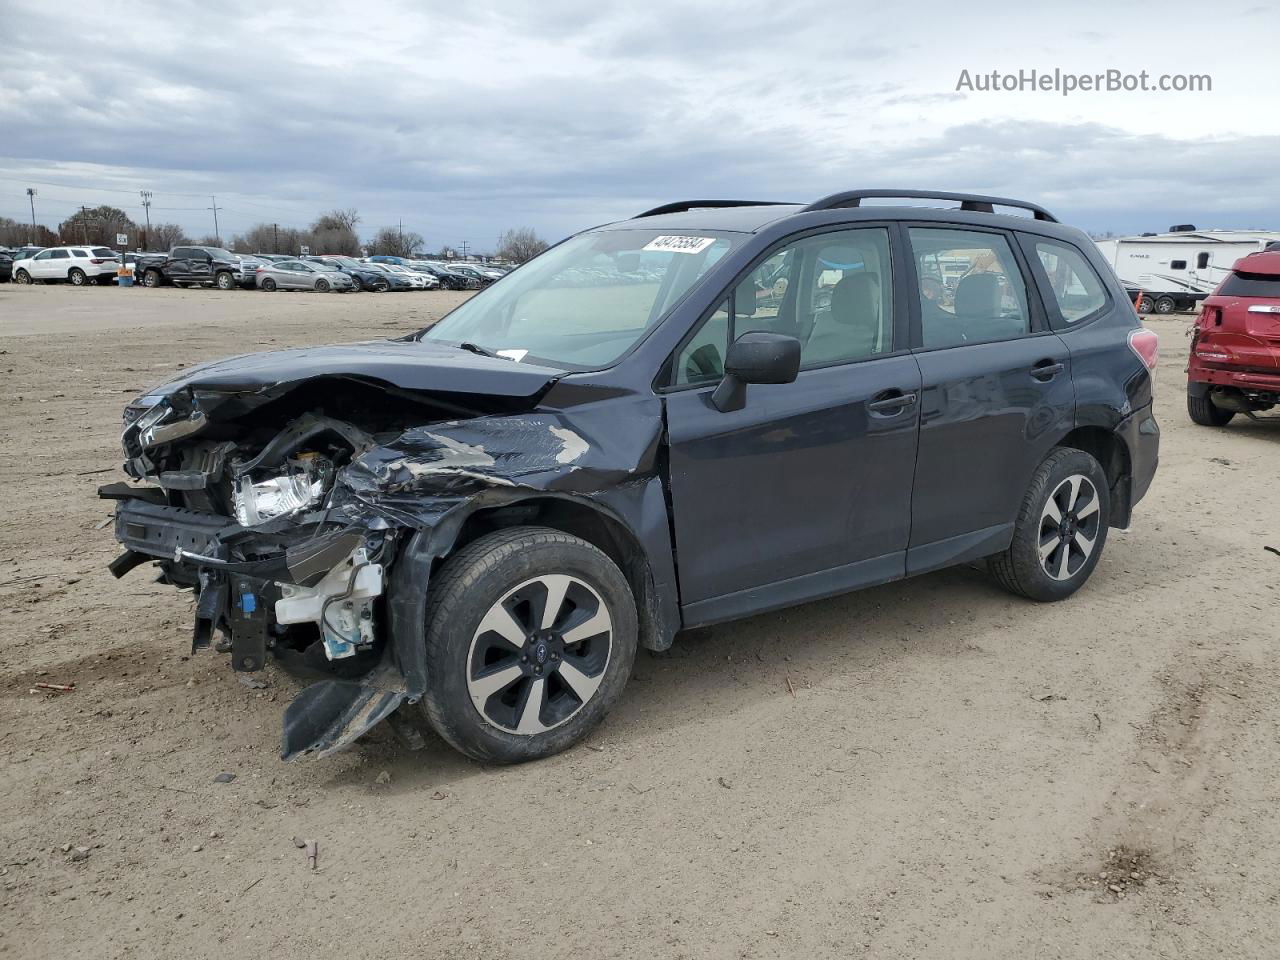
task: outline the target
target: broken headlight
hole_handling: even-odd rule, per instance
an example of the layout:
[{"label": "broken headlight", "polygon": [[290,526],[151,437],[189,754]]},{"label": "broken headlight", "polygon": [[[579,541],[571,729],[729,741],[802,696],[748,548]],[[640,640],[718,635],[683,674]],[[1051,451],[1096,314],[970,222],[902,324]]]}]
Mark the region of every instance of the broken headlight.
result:
[{"label": "broken headlight", "polygon": [[333,463],[316,456],[305,454],[287,461],[288,473],[255,482],[250,475],[242,476],[235,484],[233,498],[236,517],[241,526],[252,527],[276,518],[288,515],[318,504],[325,496],[333,474]]}]

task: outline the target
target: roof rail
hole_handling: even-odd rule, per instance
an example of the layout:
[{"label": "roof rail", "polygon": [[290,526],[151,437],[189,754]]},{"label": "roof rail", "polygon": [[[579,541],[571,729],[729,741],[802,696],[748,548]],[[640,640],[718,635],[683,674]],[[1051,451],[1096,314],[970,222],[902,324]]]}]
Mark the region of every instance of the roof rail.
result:
[{"label": "roof rail", "polygon": [[959,209],[972,212],[993,213],[993,206],[1015,207],[1031,211],[1035,219],[1055,223],[1060,221],[1042,207],[1030,202],[1007,198],[963,193],[911,190],[869,189],[836,193],[820,199],[804,207],[804,212],[860,206],[861,200],[868,198],[926,199],[955,201],[960,204]]},{"label": "roof rail", "polygon": [[631,219],[638,219],[665,214],[684,212],[692,209],[709,208],[721,208],[778,205],[784,202],[775,201],[726,200],[694,200],[672,202],[653,208],[635,216]]}]

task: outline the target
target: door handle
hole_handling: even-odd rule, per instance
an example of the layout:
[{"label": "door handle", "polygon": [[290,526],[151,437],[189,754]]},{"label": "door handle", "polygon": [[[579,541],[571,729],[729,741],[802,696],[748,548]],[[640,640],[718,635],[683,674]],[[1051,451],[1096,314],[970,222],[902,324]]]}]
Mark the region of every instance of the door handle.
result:
[{"label": "door handle", "polygon": [[883,414],[894,414],[909,406],[914,405],[917,401],[917,394],[913,392],[888,391],[877,399],[867,402],[868,409],[874,413]]},{"label": "door handle", "polygon": [[1030,372],[1032,377],[1042,382],[1048,382],[1066,369],[1063,363],[1046,359],[1040,361],[1032,367]]}]

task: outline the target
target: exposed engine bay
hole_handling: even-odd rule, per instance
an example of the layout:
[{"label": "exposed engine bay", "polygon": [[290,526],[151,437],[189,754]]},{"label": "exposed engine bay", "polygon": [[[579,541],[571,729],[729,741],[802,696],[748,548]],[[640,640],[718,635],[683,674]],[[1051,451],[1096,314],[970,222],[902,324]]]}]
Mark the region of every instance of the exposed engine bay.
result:
[{"label": "exposed engine bay", "polygon": [[[493,524],[531,495],[618,502],[617,511],[665,510],[660,485],[650,490],[628,485],[651,472],[661,418],[649,399],[632,436],[613,419],[594,440],[582,432],[592,419],[538,406],[555,380],[528,366],[492,385],[474,371],[466,384],[484,392],[427,389],[324,371],[296,380],[244,376],[245,365],[286,354],[260,355],[201,368],[130,403],[124,413],[122,443],[129,482],[103,485],[99,496],[117,501],[114,533],[126,551],[110,566],[116,577],[150,561],[159,567],[159,581],[196,593],[192,651],[213,647],[230,654],[234,671],[261,671],[270,658],[291,672],[314,680],[286,710],[282,752],[287,759],[307,752],[323,756],[348,744],[423,690],[422,639],[427,584],[434,563],[448,552],[469,515],[483,509]],[[486,373],[517,369],[511,360],[467,358]],[[378,361],[403,349],[395,342],[379,344]],[[414,374],[457,372],[418,362]],[[294,351],[314,367],[316,351]],[[231,368],[235,376],[208,376]],[[666,537],[665,512],[657,518]]]}]

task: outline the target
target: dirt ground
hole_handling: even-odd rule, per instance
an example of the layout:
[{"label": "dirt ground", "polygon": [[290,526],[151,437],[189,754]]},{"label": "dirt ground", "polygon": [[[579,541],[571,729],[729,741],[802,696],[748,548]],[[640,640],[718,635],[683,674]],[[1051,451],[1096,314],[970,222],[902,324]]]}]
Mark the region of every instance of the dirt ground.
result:
[{"label": "dirt ground", "polygon": [[[1280,957],[1280,819],[1277,590],[1280,538],[1280,422],[1197,429],[1186,418],[1182,388],[1188,318],[1148,319],[1162,340],[1157,407],[1164,432],[1161,469],[1129,532],[1114,532],[1091,583],[1069,602],[1040,606],[1005,595],[978,569],[956,569],[728,625],[641,659],[621,705],[587,745],[534,765],[493,769],[462,758],[437,740],[412,753],[381,730],[333,759],[283,764],[277,757],[281,712],[297,686],[272,667],[261,690],[240,683],[223,655],[189,656],[191,602],[138,571],[116,582],[105,567],[117,552],[95,486],[118,478],[120,407],[180,365],[235,352],[399,334],[438,316],[461,294],[338,295],[0,286],[0,758],[0,955],[11,957],[479,957],[1184,958]],[[319,842],[315,871],[292,837]],[[76,685],[70,694],[36,692],[38,682]]]}]

